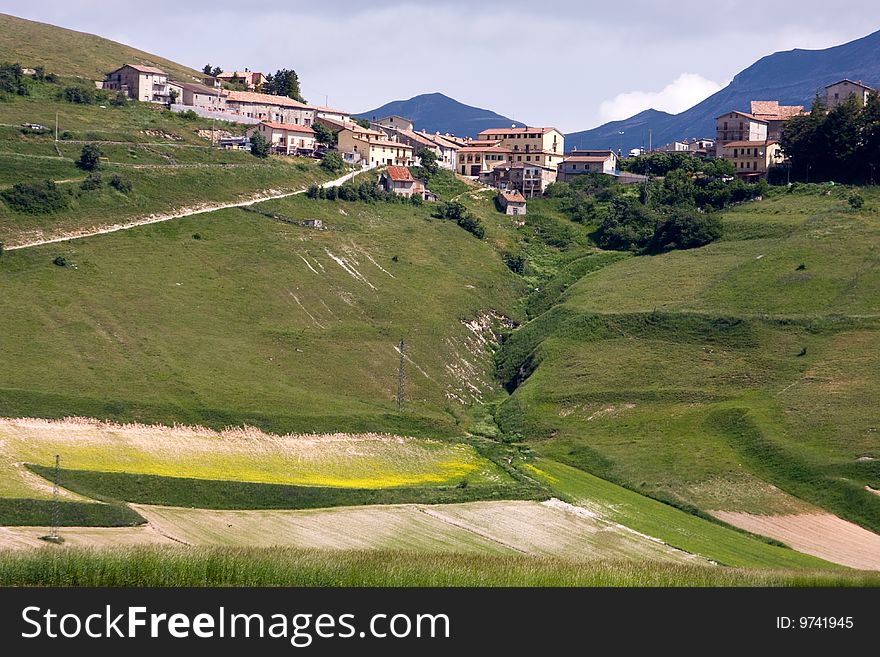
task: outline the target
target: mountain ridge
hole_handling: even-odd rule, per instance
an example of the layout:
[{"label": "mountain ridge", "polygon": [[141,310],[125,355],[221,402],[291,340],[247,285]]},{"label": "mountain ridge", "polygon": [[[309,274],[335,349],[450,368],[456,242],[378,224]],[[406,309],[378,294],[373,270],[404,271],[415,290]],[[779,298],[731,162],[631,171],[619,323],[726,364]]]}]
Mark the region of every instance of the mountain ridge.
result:
[{"label": "mountain ridge", "polygon": [[486,129],[512,126],[523,127],[524,124],[487,109],[467,105],[439,92],[418,95],[408,99],[392,101],[372,110],[365,111],[355,115],[358,118],[373,119],[393,115],[399,115],[413,120],[417,128],[432,132],[449,133],[461,136],[475,137],[480,131]]}]

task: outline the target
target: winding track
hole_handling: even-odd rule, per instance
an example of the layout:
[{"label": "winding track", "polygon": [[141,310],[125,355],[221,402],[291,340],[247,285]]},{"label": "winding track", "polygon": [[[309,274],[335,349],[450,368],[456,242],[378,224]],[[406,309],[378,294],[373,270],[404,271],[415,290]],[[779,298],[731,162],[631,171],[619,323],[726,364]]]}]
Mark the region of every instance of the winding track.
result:
[{"label": "winding track", "polygon": [[[5,250],[9,251],[34,247],[54,243],[70,241],[98,235],[111,233],[138,227],[186,217],[201,214],[209,213],[225,209],[250,206],[261,202],[283,198],[304,193],[308,188],[304,188],[296,191],[279,193],[275,190],[268,190],[246,200],[232,203],[192,206],[170,213],[158,215],[150,215],[122,224],[116,224],[104,227],[74,232],[55,237],[5,246]],[[338,178],[321,184],[325,188],[338,186],[358,175],[362,171],[358,169]]]}]

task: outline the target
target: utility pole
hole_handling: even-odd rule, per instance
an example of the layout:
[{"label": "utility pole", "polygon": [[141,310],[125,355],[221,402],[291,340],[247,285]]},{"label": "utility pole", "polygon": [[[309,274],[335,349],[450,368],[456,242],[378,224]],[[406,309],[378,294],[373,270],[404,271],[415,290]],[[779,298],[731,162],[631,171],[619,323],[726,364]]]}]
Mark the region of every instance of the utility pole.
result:
[{"label": "utility pole", "polygon": [[56,145],[58,141],[59,123],[59,114],[56,110],[55,132],[55,139]]},{"label": "utility pole", "polygon": [[405,391],[405,343],[402,337],[398,346],[399,356],[399,363],[397,389],[397,408],[398,412],[402,411],[403,407]]},{"label": "utility pole", "polygon": [[64,543],[64,539],[59,535],[60,515],[59,483],[60,481],[60,455],[56,455],[55,460],[53,483],[51,525],[49,534],[39,538],[47,542],[58,544]]}]

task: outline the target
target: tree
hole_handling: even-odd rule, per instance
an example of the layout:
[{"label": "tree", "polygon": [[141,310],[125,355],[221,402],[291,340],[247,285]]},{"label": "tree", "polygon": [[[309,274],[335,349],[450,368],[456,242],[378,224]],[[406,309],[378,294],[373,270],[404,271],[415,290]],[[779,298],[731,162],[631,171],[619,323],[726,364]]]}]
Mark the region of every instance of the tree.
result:
[{"label": "tree", "polygon": [[209,76],[212,75],[212,67],[210,64],[206,64],[203,68],[202,70],[204,74]]},{"label": "tree", "polygon": [[345,164],[339,153],[335,151],[332,151],[325,154],[325,155],[321,161],[320,166],[325,170],[329,172],[334,173],[341,171],[345,168]]},{"label": "tree", "polygon": [[421,147],[416,154],[420,159],[422,168],[431,176],[435,175],[439,172],[438,157],[434,151],[425,147]]},{"label": "tree", "polygon": [[61,210],[67,207],[67,195],[63,194],[51,179],[37,182],[15,184],[11,189],[0,191],[0,197],[13,211],[31,214],[44,214]]},{"label": "tree", "polygon": [[250,137],[251,147],[251,154],[257,158],[264,159],[268,157],[270,153],[270,147],[268,142],[260,133],[255,131]]},{"label": "tree", "polygon": [[112,106],[119,107],[124,107],[128,105],[128,98],[124,91],[119,90],[109,101]]},{"label": "tree", "polygon": [[79,159],[75,163],[76,167],[86,171],[92,171],[99,168],[102,155],[100,148],[94,144],[86,144],[82,149]]},{"label": "tree", "polygon": [[361,118],[355,118],[355,123],[362,127],[366,129],[370,129],[371,125],[369,121],[369,120]]},{"label": "tree", "polygon": [[320,123],[313,123],[311,127],[315,133],[316,141],[327,146],[332,146],[336,144],[338,140],[338,132],[334,131]]},{"label": "tree", "polygon": [[179,92],[175,89],[170,89],[169,94],[170,104],[176,104],[179,97]]},{"label": "tree", "polygon": [[270,74],[266,76],[266,81],[263,86],[263,91],[270,94],[289,97],[300,102],[306,102],[301,93],[299,79],[295,70],[289,69],[280,69],[274,74]]},{"label": "tree", "polygon": [[215,67],[214,67],[210,74],[211,74],[212,77],[218,77],[224,71],[219,66]]},{"label": "tree", "polygon": [[648,248],[651,252],[656,252],[675,249],[687,249],[699,247],[709,243],[721,237],[722,233],[722,222],[712,213],[698,213],[685,209],[674,209],[657,227]]},{"label": "tree", "polygon": [[28,95],[28,88],[23,78],[23,72],[22,67],[18,64],[4,63],[0,65],[0,91],[3,91],[23,96]]},{"label": "tree", "polygon": [[32,76],[34,80],[40,81],[44,81],[46,77],[45,66],[39,65],[34,68],[34,72]]}]

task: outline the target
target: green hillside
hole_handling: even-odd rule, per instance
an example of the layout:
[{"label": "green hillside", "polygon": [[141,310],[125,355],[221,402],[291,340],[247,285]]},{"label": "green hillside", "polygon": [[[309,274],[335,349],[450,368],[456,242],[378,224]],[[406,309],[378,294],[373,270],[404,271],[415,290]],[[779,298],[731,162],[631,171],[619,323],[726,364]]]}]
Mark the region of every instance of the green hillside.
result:
[{"label": "green hillside", "polygon": [[0,62],[18,62],[24,67],[34,68],[41,65],[48,71],[61,75],[77,76],[91,80],[102,80],[105,73],[115,69],[127,62],[158,67],[165,71],[175,79],[182,81],[201,80],[199,72],[167,59],[98,36],[0,13]]},{"label": "green hillside", "polygon": [[880,498],[864,488],[880,486],[875,403],[880,387],[877,371],[880,342],[880,193],[863,190],[867,202],[859,212],[849,207],[846,189],[816,186],[740,206],[725,213],[726,238],[705,248],[621,259],[580,279],[562,292],[557,304],[517,332],[503,347],[498,361],[501,378],[515,391],[495,416],[506,433],[527,439],[537,452],[673,503],[701,508],[766,513],[800,511],[800,498],[876,531],[880,530]]}]

